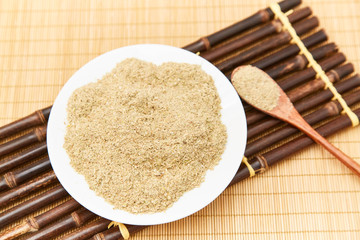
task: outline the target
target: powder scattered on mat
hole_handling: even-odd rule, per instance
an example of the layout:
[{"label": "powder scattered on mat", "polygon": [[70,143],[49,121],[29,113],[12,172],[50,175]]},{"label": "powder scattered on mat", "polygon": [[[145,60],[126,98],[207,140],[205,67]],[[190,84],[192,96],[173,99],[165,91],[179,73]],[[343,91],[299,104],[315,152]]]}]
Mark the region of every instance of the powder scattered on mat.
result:
[{"label": "powder scattered on mat", "polygon": [[84,176],[91,189],[115,207],[133,213],[152,213],[166,210],[186,192],[198,186],[203,182],[206,171],[217,165],[225,148],[227,137],[226,128],[221,121],[220,100],[213,79],[202,70],[200,66],[182,63],[167,63],[157,66],[151,63],[132,58],[120,63],[109,73],[95,83],[91,83],[76,90],[69,99],[67,110],[67,119],[68,123],[64,146],[71,160],[71,164],[75,170]]},{"label": "powder scattered on mat", "polygon": [[270,77],[264,72],[255,67],[250,65],[240,67],[234,72],[231,80],[234,87],[242,99],[255,106],[261,109],[268,110],[272,110],[277,105],[280,94],[278,87]]}]

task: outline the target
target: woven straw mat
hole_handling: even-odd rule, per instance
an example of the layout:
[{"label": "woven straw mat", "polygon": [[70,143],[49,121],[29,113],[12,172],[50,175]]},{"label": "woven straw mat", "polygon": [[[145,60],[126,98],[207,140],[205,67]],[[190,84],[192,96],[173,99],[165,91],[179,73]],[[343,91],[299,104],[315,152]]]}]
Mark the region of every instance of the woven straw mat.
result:
[{"label": "woven straw mat", "polygon": [[[144,0],[130,1],[79,1],[75,0],[37,1],[15,1],[1,0],[0,5],[0,126],[33,112],[38,109],[51,105],[64,84],[75,71],[94,57],[113,49],[127,45],[143,43],[157,43],[181,47],[244,18],[269,5],[270,1],[265,0],[243,1],[232,0],[216,1],[189,1]],[[237,184],[228,189],[209,206],[189,217],[169,224],[150,227],[132,236],[134,240],[190,239],[194,240],[271,239],[360,239],[360,179],[353,174],[319,146],[313,146],[294,155],[260,175]],[[360,71],[360,2],[356,0],[307,0],[301,5],[311,7],[315,15],[319,17],[321,26],[328,34],[331,41],[337,43],[340,49],[355,66],[356,72]],[[360,162],[360,127],[345,130],[328,139],[356,160]]]}]

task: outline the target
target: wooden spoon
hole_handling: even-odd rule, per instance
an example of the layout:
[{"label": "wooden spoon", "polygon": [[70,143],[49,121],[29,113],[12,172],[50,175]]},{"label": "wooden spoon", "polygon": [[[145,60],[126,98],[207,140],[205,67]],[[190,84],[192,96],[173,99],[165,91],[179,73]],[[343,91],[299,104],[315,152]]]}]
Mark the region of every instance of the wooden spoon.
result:
[{"label": "wooden spoon", "polygon": [[360,165],[347,155],[330,143],[316,131],[306,122],[295,108],[285,93],[271,77],[261,70],[250,65],[242,66],[235,69],[232,74],[231,80],[236,90],[241,97],[251,105],[257,109],[269,115],[284,121],[292,125],[300,130],[316,142],[321,145],[346,166],[353,171],[356,175],[360,176]]}]

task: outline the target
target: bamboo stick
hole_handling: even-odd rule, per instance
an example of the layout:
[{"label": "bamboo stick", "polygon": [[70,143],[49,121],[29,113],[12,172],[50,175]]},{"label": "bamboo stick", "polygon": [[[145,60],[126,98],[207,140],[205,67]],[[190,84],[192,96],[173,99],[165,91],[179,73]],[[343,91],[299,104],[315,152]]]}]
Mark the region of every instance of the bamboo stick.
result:
[{"label": "bamboo stick", "polygon": [[[264,69],[289,57],[291,57],[299,53],[301,51],[300,50],[296,44],[292,44],[288,46],[259,60],[258,60],[250,65],[252,65],[264,70]],[[307,37],[302,40],[304,44],[307,48],[309,48],[317,44],[327,40],[327,36],[324,30],[321,30]]]},{"label": "bamboo stick", "polygon": [[47,153],[47,149],[46,142],[41,142],[33,147],[14,156],[4,159],[0,162],[0,173],[2,173],[11,169],[27,162],[43,155]]},{"label": "bamboo stick", "polygon": [[[273,21],[258,29],[250,33],[244,35],[239,38],[225,44],[214,49],[204,52],[199,56],[201,56],[209,61],[214,61],[228,54],[241,49],[246,46],[273,34],[281,32],[282,28],[282,23],[278,20],[273,20]],[[311,15],[312,11],[309,7],[305,7],[294,12],[288,16],[290,22],[293,23],[305,18]]]},{"label": "bamboo stick", "polygon": [[0,145],[0,157],[7,154],[14,152],[22,148],[38,142],[42,142],[45,141],[46,137],[46,126],[42,126],[35,129],[29,133],[10,141],[4,143]]},{"label": "bamboo stick", "polygon": [[[294,103],[295,108],[301,113],[302,113],[331,99],[333,95],[329,89],[322,91],[317,94],[298,102]],[[265,120],[257,124],[254,124],[248,127],[248,139],[249,139],[260,133],[265,131],[278,124],[282,122],[277,119],[269,117]],[[337,91],[342,94],[355,88],[360,86],[360,77],[358,74],[344,81],[335,84]]]},{"label": "bamboo stick", "polygon": [[52,183],[56,180],[56,176],[54,172],[50,171],[28,182],[21,185],[1,194],[0,195],[0,207],[2,207],[24,196],[28,195],[28,194],[37,190]]},{"label": "bamboo stick", "polygon": [[[268,51],[280,46],[284,45],[290,42],[292,38],[288,32],[284,30],[284,32],[279,33],[272,37],[268,39],[233,57],[228,59],[227,60],[215,65],[219,70],[225,73],[246,62],[260,55],[264,54]],[[293,26],[296,31],[298,35],[302,35],[318,26],[319,24],[317,17],[311,17],[295,24]]]},{"label": "bamboo stick", "polygon": [[103,218],[101,218],[96,221],[89,224],[63,237],[63,239],[70,240],[84,240],[90,238],[96,234],[100,232],[102,232],[108,229],[108,225],[112,222],[111,221]]},{"label": "bamboo stick", "polygon": [[[278,78],[282,77],[287,74],[295,71],[302,70],[307,67],[308,63],[308,62],[307,58],[303,55],[297,55],[297,56],[282,63],[266,71],[267,74],[272,78]],[[338,47],[333,43],[330,43],[323,46],[321,46],[310,51],[310,52],[315,60],[318,60],[330,55],[338,51]]]},{"label": "bamboo stick", "polygon": [[47,240],[52,238],[65,232],[66,231],[76,227],[80,227],[81,226],[90,220],[96,217],[97,216],[93,213],[83,208],[80,209],[73,212],[68,216],[64,218],[59,221],[52,224],[38,231],[31,235],[26,238],[28,240]]},{"label": "bamboo stick", "polygon": [[[219,43],[225,40],[243,32],[262,23],[268,22],[273,19],[274,15],[270,8],[266,8],[266,9],[258,11],[258,12],[232,25],[210,35],[202,37],[198,40],[184,47],[187,50],[195,53],[204,51],[209,49]],[[302,0],[286,0],[279,3],[280,7],[285,12],[300,4]]]},{"label": "bamboo stick", "polygon": [[51,165],[48,157],[44,158],[31,164],[23,168],[16,171],[8,172],[1,177],[0,178],[0,191],[1,191],[13,188],[39,174],[47,170],[51,169]]},{"label": "bamboo stick", "polygon": [[[97,234],[90,239],[94,240],[119,240],[123,239],[123,238],[118,228],[117,227],[113,227],[103,232]],[[130,225],[126,225],[126,226],[128,230],[131,235],[149,226]]]},{"label": "bamboo stick", "polygon": [[[279,86],[285,91],[287,91],[291,88],[304,82],[314,77],[315,77],[316,73],[312,68],[308,68],[306,69],[298,72],[282,80],[278,81]],[[342,53],[337,53],[318,62],[324,71],[328,71],[334,67],[344,62],[345,62],[346,58],[344,54]],[[262,119],[268,115],[254,109],[252,111],[247,113],[246,116],[247,124],[250,125]]]},{"label": "bamboo stick", "polygon": [[50,113],[51,107],[52,106],[36,111],[35,112],[25,117],[13,122],[1,127],[0,128],[0,139],[8,137],[12,135],[20,132],[28,128],[34,127],[39,125],[46,124]]},{"label": "bamboo stick", "polygon": [[[306,69],[301,71],[297,73],[279,81],[278,82],[279,86],[285,91],[287,91],[295,87],[316,76],[316,71],[312,68],[308,68]],[[324,71],[328,71],[337,66],[345,62],[346,60],[346,56],[342,53],[340,52],[321,60],[318,62]]]},{"label": "bamboo stick", "polygon": [[[288,97],[290,98],[292,102],[295,102],[315,92],[324,88],[325,84],[323,80],[319,78],[312,80],[301,86],[287,93]],[[326,74],[331,82],[333,83],[338,81],[341,79],[354,71],[354,67],[352,63],[348,63],[331,70]]]},{"label": "bamboo stick", "polygon": [[[37,210],[68,195],[64,188],[59,185],[37,196],[23,202],[16,206],[5,211],[0,214],[0,227],[4,227],[4,226]],[[2,235],[1,234],[0,239],[2,239]]]},{"label": "bamboo stick", "polygon": [[[298,130],[290,125],[285,126],[251,143],[247,144],[246,150],[244,156],[250,156],[256,153],[259,149],[264,149],[292,135],[293,134],[298,132]],[[321,108],[305,116],[304,119],[311,125],[315,124],[326,119],[330,117],[335,116],[341,113],[342,109],[341,105],[336,100],[327,103]],[[356,103],[360,102],[360,90],[358,90],[345,96],[344,95],[344,99],[349,107],[350,106]]]},{"label": "bamboo stick", "polygon": [[[67,201],[46,212],[39,215],[35,217],[30,217],[24,221],[24,222],[9,229],[0,235],[0,240],[10,240],[25,234],[29,232],[34,232],[39,230],[43,228],[53,222],[70,213],[80,207],[80,204],[73,199]],[[60,186],[58,186],[59,190],[65,193],[66,196],[66,191]],[[35,207],[39,207],[36,204]],[[54,201],[56,200],[58,199],[54,199]]]}]

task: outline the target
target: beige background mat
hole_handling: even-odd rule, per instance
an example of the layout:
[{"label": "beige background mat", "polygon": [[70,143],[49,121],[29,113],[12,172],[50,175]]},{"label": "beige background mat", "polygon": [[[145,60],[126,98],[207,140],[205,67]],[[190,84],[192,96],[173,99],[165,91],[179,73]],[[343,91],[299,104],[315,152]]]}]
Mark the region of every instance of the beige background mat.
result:
[{"label": "beige background mat", "polygon": [[[118,47],[140,43],[155,43],[166,44],[180,47],[244,18],[269,4],[267,0],[241,1],[235,0],[213,1],[192,1],[188,0],[176,1],[157,0],[119,1],[82,1],[78,0],[38,1],[17,1],[1,0],[0,5],[0,126],[28,114],[40,108],[51,105],[63,85],[76,70],[97,55]],[[360,179],[318,146],[314,146],[273,167],[263,174],[240,183],[226,190],[220,197],[207,207],[190,217],[173,223],[148,228],[133,236],[134,240],[196,239],[200,240],[267,239],[360,239]],[[331,41],[336,42],[359,73],[360,67],[360,0],[308,0],[303,2],[302,6],[310,6],[319,18],[321,26],[326,29]],[[330,137],[330,141],[360,162],[360,126]]]}]

